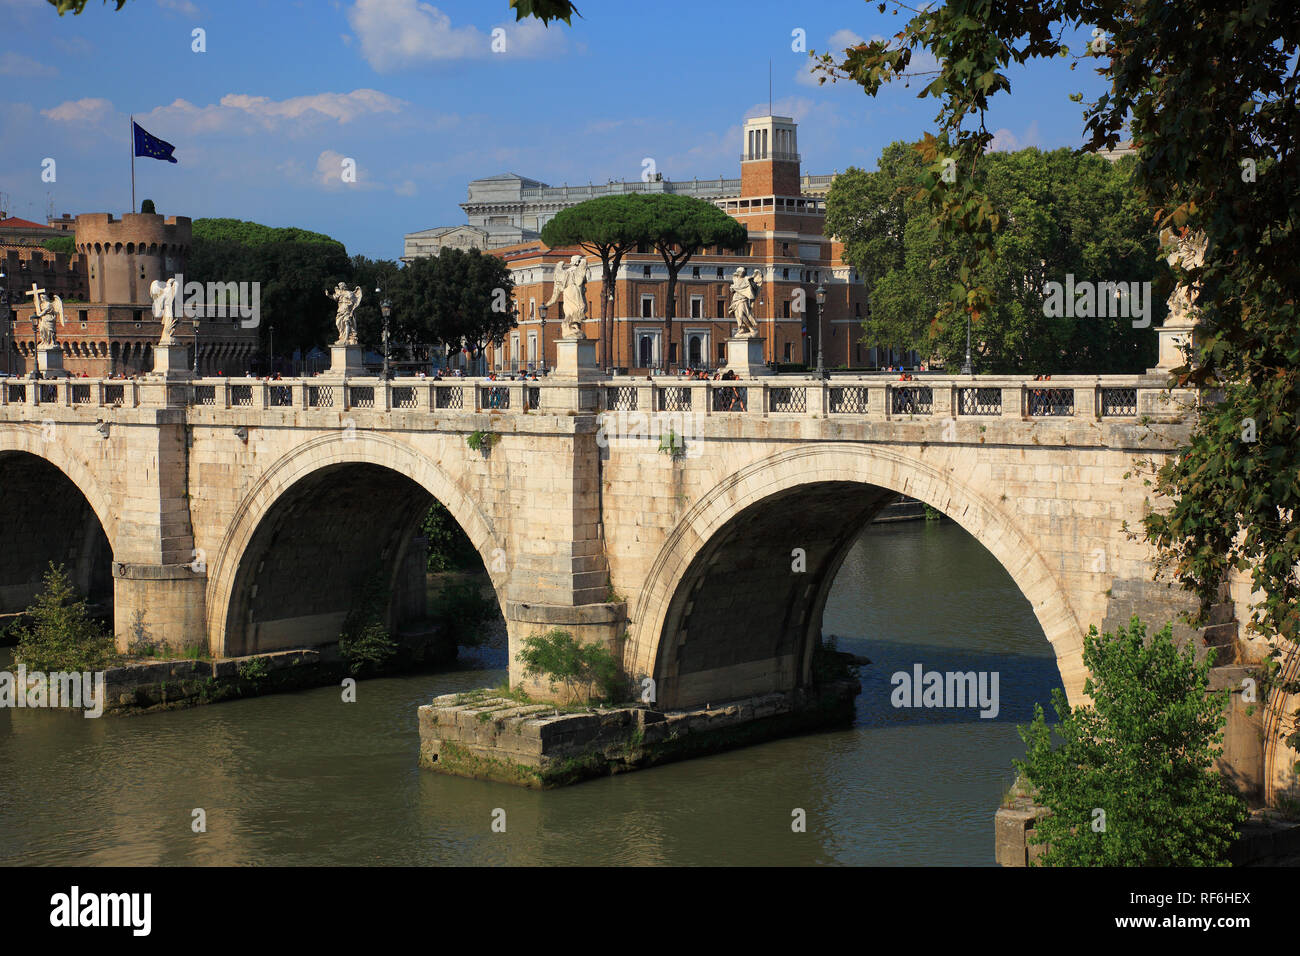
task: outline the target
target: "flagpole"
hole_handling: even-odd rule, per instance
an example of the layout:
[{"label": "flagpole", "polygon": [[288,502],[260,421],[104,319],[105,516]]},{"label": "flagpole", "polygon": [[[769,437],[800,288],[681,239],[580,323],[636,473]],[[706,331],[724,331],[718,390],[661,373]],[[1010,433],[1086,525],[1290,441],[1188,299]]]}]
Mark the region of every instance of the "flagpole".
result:
[{"label": "flagpole", "polygon": [[131,179],[132,191],[131,212],[135,213],[135,187],[134,164],[135,153],[134,148],[134,126],[133,115],[129,117],[130,127],[130,137],[129,137],[131,156]]}]

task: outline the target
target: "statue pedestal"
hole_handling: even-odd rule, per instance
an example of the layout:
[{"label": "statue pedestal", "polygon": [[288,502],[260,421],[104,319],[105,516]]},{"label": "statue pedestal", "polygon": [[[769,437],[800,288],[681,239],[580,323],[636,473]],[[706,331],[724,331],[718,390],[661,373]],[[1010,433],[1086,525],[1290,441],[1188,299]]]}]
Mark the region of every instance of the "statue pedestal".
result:
[{"label": "statue pedestal", "polygon": [[159,345],[154,348],[154,363],[153,376],[171,380],[183,380],[190,379],[194,376],[189,361],[187,345],[178,343],[167,345]]},{"label": "statue pedestal", "polygon": [[363,351],[360,345],[336,345],[331,346],[331,363],[329,371],[330,376],[358,377],[366,374],[363,362]]},{"label": "statue pedestal", "polygon": [[56,344],[52,346],[42,346],[37,348],[37,370],[42,378],[58,378],[65,377],[69,374],[64,370],[62,361],[63,355],[60,347]]},{"label": "statue pedestal", "polygon": [[557,357],[555,366],[550,376],[553,379],[584,382],[605,378],[603,371],[598,365],[596,353],[596,339],[562,338],[556,341]]},{"label": "statue pedestal", "polygon": [[726,340],[726,368],[730,371],[734,371],[738,377],[747,379],[765,376],[772,374],[771,369],[765,364],[764,349],[764,339],[757,336],[751,337],[731,337]]},{"label": "statue pedestal", "polygon": [[1188,361],[1182,350],[1185,346],[1194,341],[1195,326],[1187,324],[1166,325],[1157,328],[1158,340],[1158,361],[1156,367],[1147,371],[1152,372],[1165,372],[1184,365]]}]

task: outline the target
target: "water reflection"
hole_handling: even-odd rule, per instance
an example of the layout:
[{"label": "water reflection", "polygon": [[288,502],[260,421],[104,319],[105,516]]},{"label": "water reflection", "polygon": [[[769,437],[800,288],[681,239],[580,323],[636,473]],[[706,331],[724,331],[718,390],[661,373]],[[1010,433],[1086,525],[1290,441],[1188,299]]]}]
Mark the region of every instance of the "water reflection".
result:
[{"label": "water reflection", "polygon": [[[1014,729],[1058,682],[1053,656],[1027,604],[993,558],[954,524],[910,524],[872,528],[847,558],[828,605],[824,629],[839,636],[840,647],[871,658],[853,726],[544,793],[419,771],[415,707],[433,695],[497,684],[505,676],[501,655],[479,655],[479,669],[362,682],[355,705],[330,688],[134,718],[87,720],[75,714],[0,710],[0,861],[7,864],[286,865],[302,864],[733,865],[774,864],[992,864],[992,812],[1011,780],[1010,759],[1024,752]],[[890,674],[920,661],[930,670],[998,670],[1001,713],[992,721],[969,711],[898,710],[889,706]],[[193,809],[207,811],[207,833],[191,832]],[[791,812],[806,810],[807,833],[791,832]],[[491,831],[493,810],[506,811],[506,833]]]}]

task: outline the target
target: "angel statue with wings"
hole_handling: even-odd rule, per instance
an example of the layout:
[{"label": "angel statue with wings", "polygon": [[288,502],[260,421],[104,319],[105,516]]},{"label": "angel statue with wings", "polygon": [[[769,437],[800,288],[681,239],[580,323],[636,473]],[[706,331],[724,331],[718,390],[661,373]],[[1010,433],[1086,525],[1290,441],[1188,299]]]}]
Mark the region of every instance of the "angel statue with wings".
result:
[{"label": "angel statue with wings", "polygon": [[756,268],[751,275],[746,275],[746,271],[742,266],[734,270],[731,286],[732,296],[730,311],[735,317],[739,327],[735,334],[735,338],[749,338],[758,334],[758,328],[754,316],[753,309],[762,281],[762,275]]},{"label": "angel statue with wings", "polygon": [[362,291],[359,286],[349,291],[344,283],[340,281],[333,292],[327,294],[337,302],[336,323],[339,337],[334,345],[358,345],[356,324],[354,314],[362,299]]},{"label": "angel statue with wings", "polygon": [[544,304],[551,306],[563,295],[562,320],[562,338],[586,339],[583,324],[586,320],[587,304],[585,296],[585,288],[587,280],[587,265],[584,256],[573,254],[568,263],[561,261],[555,266],[552,297]]},{"label": "angel statue with wings", "polygon": [[155,279],[150,285],[149,292],[153,303],[152,310],[154,317],[162,320],[162,332],[158,343],[159,347],[175,345],[174,334],[178,322],[174,311],[177,288],[176,277],[171,277],[165,283]]},{"label": "angel statue with wings", "polygon": [[56,317],[60,326],[66,324],[61,296],[47,294],[44,289],[39,289],[34,282],[31,292],[25,293],[33,297],[34,303],[33,323],[36,329],[37,343],[39,348],[50,348],[56,346],[56,332],[55,323]]}]

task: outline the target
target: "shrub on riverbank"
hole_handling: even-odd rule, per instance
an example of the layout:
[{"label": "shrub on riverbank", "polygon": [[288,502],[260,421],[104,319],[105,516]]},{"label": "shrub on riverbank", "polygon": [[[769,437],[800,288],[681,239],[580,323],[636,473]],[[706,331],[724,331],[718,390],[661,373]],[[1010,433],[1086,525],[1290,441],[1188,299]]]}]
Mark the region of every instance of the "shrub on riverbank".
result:
[{"label": "shrub on riverbank", "polygon": [[580,687],[585,689],[584,699],[614,701],[620,698],[619,662],[613,653],[602,644],[581,644],[567,631],[554,629],[548,633],[527,638],[523,641],[523,648],[517,656],[528,676],[546,678],[553,692],[561,683],[565,686],[566,700],[578,699]]},{"label": "shrub on riverbank", "polygon": [[483,596],[481,585],[472,581],[465,583],[445,583],[434,599],[431,615],[443,629],[443,633],[459,646],[473,647],[482,644],[486,638],[486,625],[497,616],[498,608],[495,598]]},{"label": "shrub on riverbank", "polygon": [[33,671],[56,672],[101,671],[114,661],[116,654],[113,636],[90,616],[86,601],[79,596],[64,567],[51,562],[43,580],[43,588],[26,612],[26,623],[18,628],[15,660]]},{"label": "shrub on riverbank", "polygon": [[396,655],[398,648],[396,642],[392,640],[384,620],[389,598],[385,584],[385,576],[382,569],[369,579],[359,604],[346,616],[339,639],[339,650],[355,675],[365,668],[380,669]]},{"label": "shrub on riverbank", "polygon": [[[1099,637],[1094,626],[1085,639],[1084,661],[1090,673],[1084,689],[1095,705],[1071,708],[1060,688],[1052,696],[1060,723],[1049,729],[1041,705],[1036,705],[1033,723],[1018,729],[1027,747],[1027,758],[1014,764],[1034,790],[1036,802],[1052,811],[1035,826],[1030,842],[1047,845],[1039,864],[1051,866],[1161,866],[1228,865],[1227,853],[1248,813],[1242,800],[1212,766],[1224,723],[1228,692],[1209,693],[1209,661],[1196,662],[1193,650],[1178,651],[1169,624],[1147,641],[1145,625],[1135,615],[1128,626]],[[1053,728],[1063,743],[1054,749],[1051,739]]]}]

